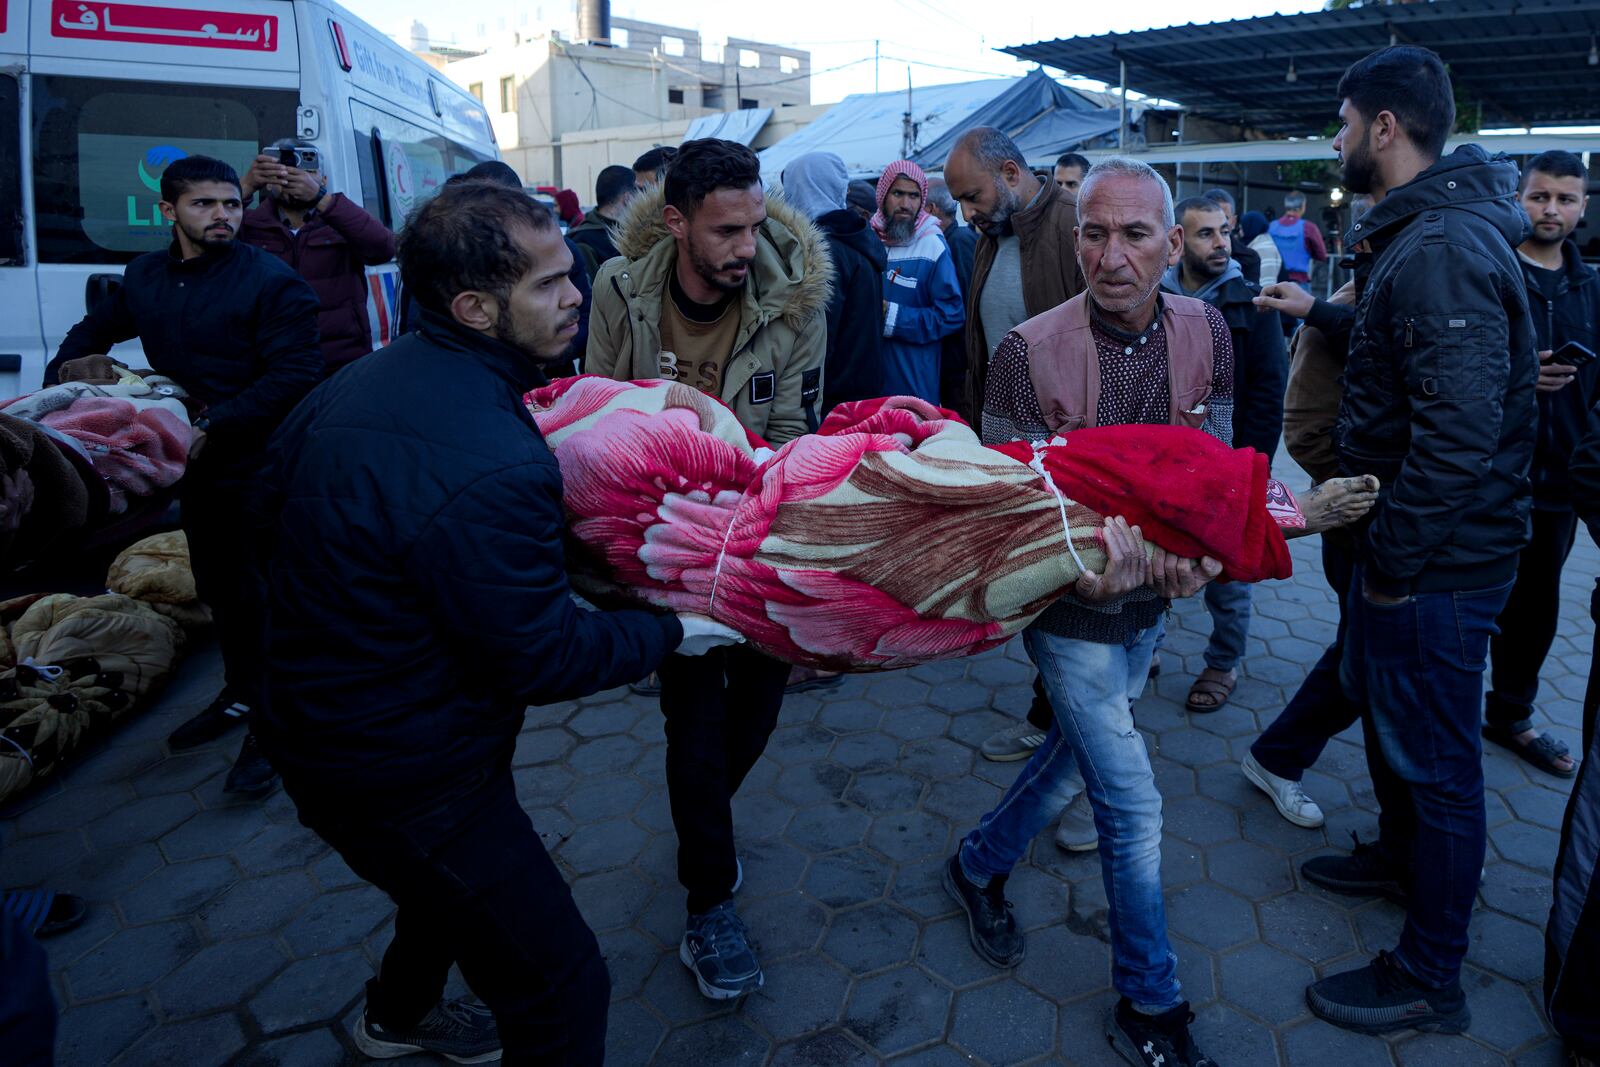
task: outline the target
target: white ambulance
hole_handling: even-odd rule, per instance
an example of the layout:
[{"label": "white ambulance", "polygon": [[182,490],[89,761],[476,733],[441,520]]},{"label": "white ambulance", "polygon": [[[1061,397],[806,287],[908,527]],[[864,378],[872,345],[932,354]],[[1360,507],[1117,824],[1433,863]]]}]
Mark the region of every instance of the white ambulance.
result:
[{"label": "white ambulance", "polygon": [[[334,4],[318,0],[147,0],[137,3],[72,0],[0,0],[0,399],[38,388],[44,366],[66,333],[118,280],[124,265],[139,254],[165,247],[170,236],[157,208],[160,175],[169,162],[193,153],[220,157],[243,173],[263,145],[294,135],[318,145],[331,183],[393,229],[451,174],[498,155],[483,104],[425,63]],[[390,340],[397,316],[395,267],[389,264],[369,276],[374,344]],[[115,351],[126,363],[143,365],[136,341]]]}]

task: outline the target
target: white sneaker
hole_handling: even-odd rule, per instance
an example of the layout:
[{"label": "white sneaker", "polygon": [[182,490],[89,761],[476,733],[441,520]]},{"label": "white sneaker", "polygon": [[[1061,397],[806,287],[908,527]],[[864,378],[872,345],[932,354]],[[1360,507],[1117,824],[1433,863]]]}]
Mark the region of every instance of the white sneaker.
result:
[{"label": "white sneaker", "polygon": [[1042,743],[1047,733],[1024,721],[1016,725],[1000,730],[985,741],[981,747],[981,754],[985,759],[996,762],[1008,762],[1028,759]]},{"label": "white sneaker", "polygon": [[1323,811],[1303,790],[1301,782],[1277,776],[1263,768],[1252,754],[1248,753],[1242,762],[1242,770],[1245,777],[1269,796],[1284,819],[1296,825],[1307,828],[1321,827],[1325,820]]},{"label": "white sneaker", "polygon": [[1098,836],[1094,821],[1092,809],[1086,793],[1082,791],[1062,813],[1055,838],[1058,846],[1067,851],[1080,852],[1092,851],[1098,849]]}]

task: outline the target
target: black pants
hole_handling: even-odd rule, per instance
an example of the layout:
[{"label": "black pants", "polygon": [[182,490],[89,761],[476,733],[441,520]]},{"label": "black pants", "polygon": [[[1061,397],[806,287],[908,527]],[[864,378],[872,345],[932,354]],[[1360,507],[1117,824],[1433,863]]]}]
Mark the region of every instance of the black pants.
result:
[{"label": "black pants", "polygon": [[[1600,709],[1600,630],[1597,630],[1584,708],[1583,727],[1583,760],[1566,809],[1560,847],[1555,866],[1555,902],[1546,932],[1545,985],[1547,1016],[1570,1049],[1591,1059],[1600,1057],[1600,840],[1593,830],[1600,817],[1600,745],[1596,736],[1596,716]],[[1592,604],[1593,616],[1600,623],[1600,584],[1596,588]]]},{"label": "black pants", "polygon": [[1264,769],[1277,776],[1297,781],[1316,762],[1329,740],[1357,721],[1361,710],[1346,697],[1340,681],[1340,666],[1343,656],[1346,625],[1344,601],[1352,580],[1354,564],[1353,547],[1347,532],[1329,530],[1321,535],[1325,579],[1339,598],[1339,620],[1334,642],[1327,648],[1283,711],[1251,746],[1251,752]]},{"label": "black pants", "polygon": [[192,568],[199,598],[211,609],[224,665],[225,685],[232,698],[253,707],[259,704],[262,663],[265,652],[264,614],[266,601],[264,580],[255,551],[259,525],[260,461],[258,457],[209,456],[204,451],[184,478],[181,502],[181,525],[188,539]]},{"label": "black pants", "polygon": [[1532,512],[1532,540],[1521,552],[1516,580],[1511,597],[1497,622],[1500,633],[1491,639],[1490,689],[1485,700],[1485,721],[1491,726],[1506,728],[1531,716],[1539,687],[1539,674],[1556,634],[1561,602],[1560,581],[1562,570],[1575,542],[1577,520],[1574,513],[1536,510]]},{"label": "black pants", "polygon": [[678,869],[680,882],[688,892],[688,914],[699,915],[729,899],[737,876],[731,799],[761,755],[777,722],[790,667],[749,649],[733,647],[694,657],[668,655],[657,670],[661,684],[660,702],[667,736],[666,771],[672,815],[679,842]]},{"label": "black pants", "polygon": [[19,920],[0,910],[0,1060],[15,1067],[48,1067],[53,1061],[57,1024],[57,1011],[50,985],[46,952]]},{"label": "black pants", "polygon": [[603,1062],[610,982],[598,944],[517,798],[509,768],[486,771],[464,786],[401,813],[359,811],[345,798],[323,796],[299,783],[285,782],[304,823],[337,850],[354,872],[385,892],[398,906],[394,937],[383,958],[379,977],[368,986],[367,1012],[382,1026],[403,1029],[415,1024],[440,1001],[451,965],[457,963],[467,984],[495,1014],[508,1067],[592,1067]]}]

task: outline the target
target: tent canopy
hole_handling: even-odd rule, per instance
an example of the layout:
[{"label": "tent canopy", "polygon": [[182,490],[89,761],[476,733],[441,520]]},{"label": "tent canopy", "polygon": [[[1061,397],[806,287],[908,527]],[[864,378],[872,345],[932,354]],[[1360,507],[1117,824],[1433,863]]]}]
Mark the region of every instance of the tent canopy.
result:
[{"label": "tent canopy", "polygon": [[1092,138],[1117,131],[1120,114],[1115,110],[1103,109],[1036,69],[971,114],[964,122],[915,153],[912,159],[927,170],[941,168],[964,131],[979,126],[994,126],[1013,138],[1031,166],[1048,166],[1063,152],[1076,148]]},{"label": "tent canopy", "polygon": [[695,118],[684,133],[683,141],[709,137],[738,142],[748,146],[765,126],[773,114],[773,108],[758,108],[716,113]]}]

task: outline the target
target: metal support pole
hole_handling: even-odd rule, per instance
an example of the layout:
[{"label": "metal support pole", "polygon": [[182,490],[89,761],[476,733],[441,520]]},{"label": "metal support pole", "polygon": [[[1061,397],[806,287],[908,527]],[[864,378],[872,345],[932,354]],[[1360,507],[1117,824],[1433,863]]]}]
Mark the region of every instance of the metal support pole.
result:
[{"label": "metal support pole", "polygon": [[874,93],[876,94],[880,92],[879,81],[879,58],[880,42],[876,38],[874,41]]},{"label": "metal support pole", "polygon": [[1119,132],[1118,143],[1119,151],[1125,149],[1126,145],[1127,115],[1127,88],[1126,65],[1125,60],[1119,59],[1120,79]]}]

